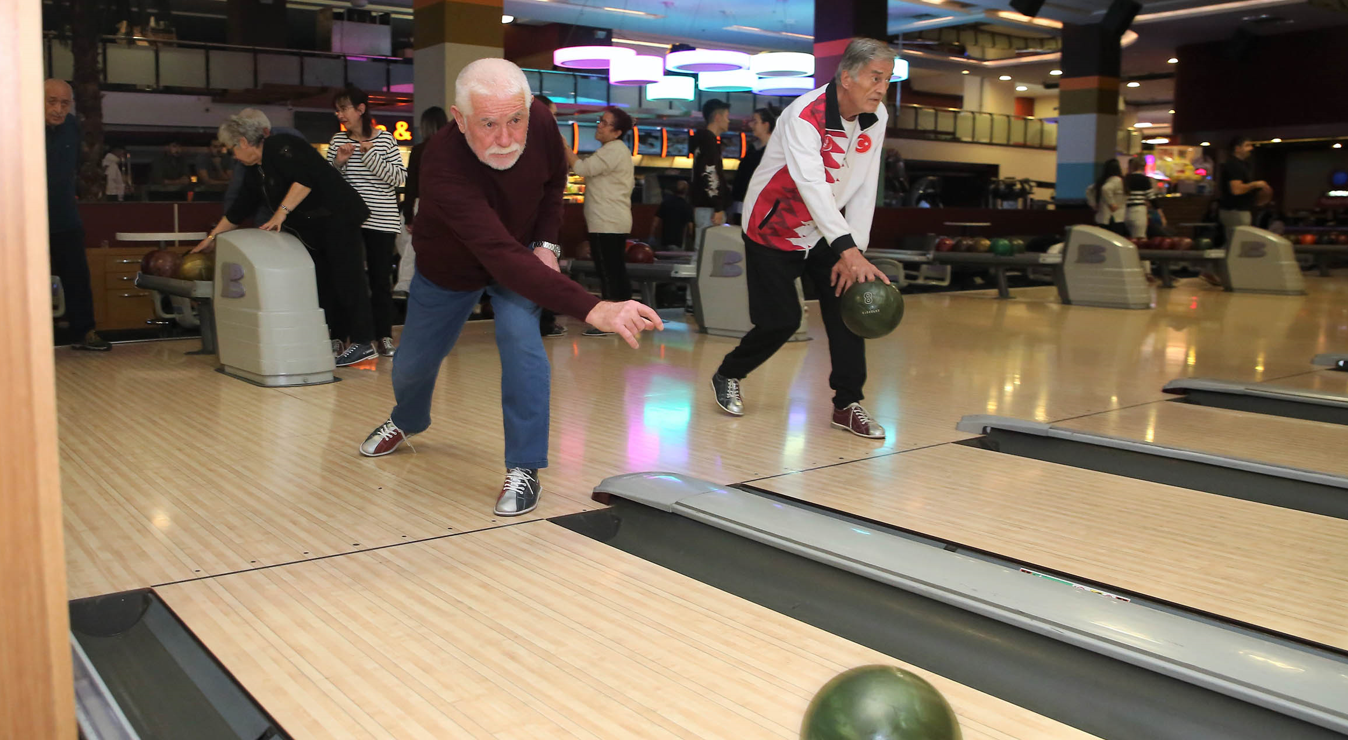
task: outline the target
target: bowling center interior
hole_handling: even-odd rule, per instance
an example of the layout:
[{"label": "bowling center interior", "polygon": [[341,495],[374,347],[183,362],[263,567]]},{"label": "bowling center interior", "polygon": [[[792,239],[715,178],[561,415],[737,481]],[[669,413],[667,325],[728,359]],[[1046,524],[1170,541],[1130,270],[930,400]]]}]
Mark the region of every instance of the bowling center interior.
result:
[{"label": "bowling center interior", "polygon": [[576,0],[17,0],[0,4],[0,63],[14,74],[0,92],[20,123],[0,158],[0,406],[11,419],[0,436],[0,738],[257,740],[363,738],[801,740],[1313,740],[1348,737],[1348,141],[1348,7],[1340,0],[640,0],[615,5]]}]

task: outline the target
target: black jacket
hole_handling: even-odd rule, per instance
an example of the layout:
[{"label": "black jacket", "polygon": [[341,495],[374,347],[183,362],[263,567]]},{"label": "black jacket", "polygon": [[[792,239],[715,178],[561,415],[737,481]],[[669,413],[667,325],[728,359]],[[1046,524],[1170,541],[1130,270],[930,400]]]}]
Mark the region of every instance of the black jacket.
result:
[{"label": "black jacket", "polygon": [[369,218],[369,209],[357,191],[312,146],[302,139],[288,134],[273,134],[263,141],[261,164],[248,167],[241,192],[226,214],[230,223],[239,224],[253,216],[259,204],[265,202],[273,211],[278,210],[292,184],[298,182],[312,190],[290,215],[299,219],[332,220],[352,223],[356,229]]}]

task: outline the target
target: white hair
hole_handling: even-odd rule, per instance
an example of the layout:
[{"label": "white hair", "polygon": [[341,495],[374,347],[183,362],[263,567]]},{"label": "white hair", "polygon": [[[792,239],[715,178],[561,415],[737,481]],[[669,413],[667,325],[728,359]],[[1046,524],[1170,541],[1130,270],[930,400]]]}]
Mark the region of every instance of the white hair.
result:
[{"label": "white hair", "polygon": [[524,72],[512,62],[499,58],[483,58],[470,63],[458,75],[455,82],[455,107],[465,116],[471,115],[473,107],[472,98],[474,94],[485,96],[497,99],[518,97],[522,99],[527,111],[533,96]]},{"label": "white hair", "polygon": [[846,48],[835,73],[835,80],[840,82],[843,74],[848,74],[853,80],[857,80],[862,69],[875,60],[892,61],[896,56],[891,46],[886,42],[870,38],[858,37],[852,39]]},{"label": "white hair", "polygon": [[245,108],[236,115],[241,118],[258,123],[263,129],[271,129],[272,125],[267,115],[259,109],[253,108]]},{"label": "white hair", "polygon": [[230,117],[218,127],[217,138],[231,148],[237,146],[241,138],[252,146],[259,146],[266,135],[267,127],[263,125],[265,115],[261,121],[241,113]]}]

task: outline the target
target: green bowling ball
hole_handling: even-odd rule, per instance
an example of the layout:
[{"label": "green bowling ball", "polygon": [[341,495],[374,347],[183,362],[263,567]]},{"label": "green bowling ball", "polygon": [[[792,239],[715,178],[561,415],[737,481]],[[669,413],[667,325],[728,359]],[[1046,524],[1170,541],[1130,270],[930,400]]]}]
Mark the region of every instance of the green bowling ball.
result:
[{"label": "green bowling ball", "polygon": [[904,309],[903,298],[896,287],[880,281],[869,281],[852,285],[842,296],[841,312],[844,325],[858,336],[869,339],[884,337],[894,330],[902,320]]},{"label": "green bowling ball", "polygon": [[1211,238],[1206,237],[1202,237],[1194,240],[1194,248],[1198,250],[1207,250],[1213,248],[1213,243]]},{"label": "green bowling ball", "polygon": [[995,238],[991,240],[990,250],[994,255],[1003,256],[1011,256],[1015,253],[1010,241],[1004,238]]},{"label": "green bowling ball", "polygon": [[911,672],[892,666],[872,665],[852,669],[838,675],[818,691],[807,709],[801,731],[801,740],[960,740],[962,736],[955,713],[943,696],[927,681]]}]

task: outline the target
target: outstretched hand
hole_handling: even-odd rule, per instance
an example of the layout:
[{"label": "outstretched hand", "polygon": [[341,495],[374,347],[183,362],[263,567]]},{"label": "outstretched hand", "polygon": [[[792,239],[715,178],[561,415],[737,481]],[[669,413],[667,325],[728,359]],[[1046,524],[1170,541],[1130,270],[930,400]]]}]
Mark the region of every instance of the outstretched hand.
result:
[{"label": "outstretched hand", "polygon": [[617,333],[633,348],[638,348],[640,332],[647,330],[664,330],[663,322],[653,308],[637,301],[630,300],[621,302],[604,301],[595,306],[585,318],[586,322],[603,331]]}]

